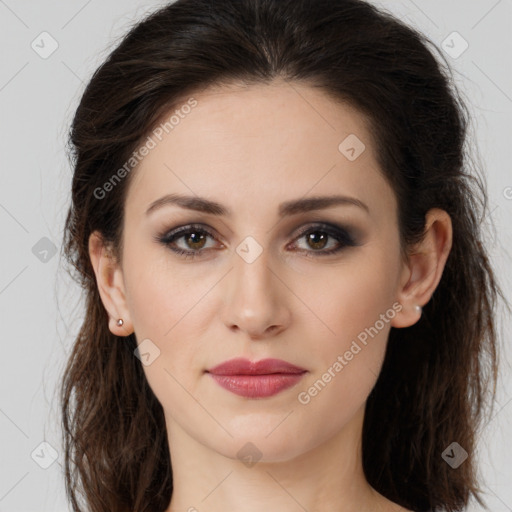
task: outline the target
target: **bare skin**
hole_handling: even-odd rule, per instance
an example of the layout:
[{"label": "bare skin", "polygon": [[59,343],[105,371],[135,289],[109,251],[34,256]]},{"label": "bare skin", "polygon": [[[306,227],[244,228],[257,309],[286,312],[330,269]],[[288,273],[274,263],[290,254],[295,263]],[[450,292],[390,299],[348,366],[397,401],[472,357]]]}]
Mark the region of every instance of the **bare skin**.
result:
[{"label": "bare skin", "polygon": [[[167,512],[195,511],[370,512],[406,511],[374,490],[364,476],[361,459],[361,434],[366,400],[380,372],[390,328],[416,324],[421,314],[414,306],[427,304],[440,280],[453,239],[450,218],[443,210],[431,209],[426,218],[426,236],[405,261],[400,256],[396,198],[378,168],[374,145],[363,117],[357,111],[304,84],[276,82],[271,85],[211,88],[194,95],[198,105],[152,149],[134,172],[125,205],[124,248],[121,262],[111,257],[97,232],[91,235],[89,248],[102,300],[110,316],[109,330],[122,337],[134,332],[139,343],[148,338],[161,352],[144,370],[149,383],[164,410],[172,463],[174,490]],[[240,397],[219,386],[204,370],[233,357],[282,359],[308,370],[299,383],[268,398]],[[146,214],[151,203],[169,193],[203,197],[225,206],[232,214],[223,216],[188,210],[171,203]],[[349,196],[365,204],[368,209],[349,202],[280,218],[278,208],[285,201],[335,194]],[[189,233],[174,241],[173,246],[199,254],[195,259],[186,259],[156,239],[161,234],[194,222],[209,231],[204,241]],[[320,221],[348,228],[357,245],[344,245],[317,226]],[[352,133],[366,146],[352,162],[338,147]],[[353,357],[344,358],[354,340],[372,325],[380,328]],[[330,369],[331,378],[319,392],[308,391]],[[258,462],[249,466],[238,453],[245,446]],[[242,246],[258,257],[249,263],[236,249]],[[313,240],[299,231],[309,225],[317,235]],[[340,371],[332,368],[341,354],[345,363]],[[341,245],[341,251],[328,255],[319,254]],[[257,244],[245,246],[249,235]]]}]

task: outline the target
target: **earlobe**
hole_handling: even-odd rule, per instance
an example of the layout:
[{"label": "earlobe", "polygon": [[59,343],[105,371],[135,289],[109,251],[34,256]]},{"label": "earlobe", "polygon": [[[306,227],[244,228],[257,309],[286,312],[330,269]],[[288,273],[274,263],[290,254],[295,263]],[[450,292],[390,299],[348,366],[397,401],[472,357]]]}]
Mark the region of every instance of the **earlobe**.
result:
[{"label": "earlobe", "polygon": [[109,328],[112,333],[118,336],[127,336],[133,332],[125,297],[125,290],[122,270],[117,260],[99,232],[95,231],[89,236],[89,254],[92,266],[94,270],[99,294],[103,304],[109,316]]},{"label": "earlobe", "polygon": [[421,316],[422,312],[416,308],[421,307],[430,300],[441,279],[448,256],[452,246],[452,225],[450,216],[443,210],[435,208],[428,211],[425,218],[425,234],[423,239],[413,247],[409,254],[408,261],[405,265],[402,274],[402,278],[398,292],[398,300],[403,306],[402,311],[391,322],[392,327],[407,327],[416,323]]}]

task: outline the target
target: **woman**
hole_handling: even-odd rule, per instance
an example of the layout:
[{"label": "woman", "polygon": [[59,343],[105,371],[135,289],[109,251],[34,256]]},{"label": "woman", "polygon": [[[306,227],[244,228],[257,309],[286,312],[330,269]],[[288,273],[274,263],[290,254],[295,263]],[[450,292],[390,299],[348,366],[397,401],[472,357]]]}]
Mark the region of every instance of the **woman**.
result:
[{"label": "woman", "polygon": [[462,510],[472,496],[481,502],[474,453],[477,429],[486,403],[493,403],[497,369],[495,305],[499,290],[479,231],[486,208],[483,182],[467,171],[466,137],[468,114],[446,71],[427,48],[427,38],[361,0],[177,0],[136,25],[93,76],[76,111],[70,135],[74,169],[71,205],[65,225],[65,250],[85,291],[86,315],[63,378],[62,391],[66,484],[73,510],[110,511],[395,511]]}]

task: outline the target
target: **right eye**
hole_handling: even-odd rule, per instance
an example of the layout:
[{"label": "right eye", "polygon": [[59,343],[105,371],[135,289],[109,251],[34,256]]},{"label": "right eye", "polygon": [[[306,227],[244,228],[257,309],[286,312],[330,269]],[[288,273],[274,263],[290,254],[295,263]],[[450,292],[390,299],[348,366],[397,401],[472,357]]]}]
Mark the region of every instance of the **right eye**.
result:
[{"label": "right eye", "polygon": [[[183,256],[186,258],[195,258],[208,249],[212,247],[205,247],[208,237],[209,237],[215,240],[217,239],[207,230],[199,225],[186,225],[162,234],[157,237],[158,241],[179,255]],[[184,240],[181,247],[176,243],[180,240]]]}]

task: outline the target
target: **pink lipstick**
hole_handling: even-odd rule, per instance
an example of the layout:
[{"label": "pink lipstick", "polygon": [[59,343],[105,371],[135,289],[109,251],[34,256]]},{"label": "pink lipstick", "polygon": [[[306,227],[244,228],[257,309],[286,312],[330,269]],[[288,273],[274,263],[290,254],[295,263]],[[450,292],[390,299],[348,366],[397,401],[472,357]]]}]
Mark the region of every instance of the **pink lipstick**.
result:
[{"label": "pink lipstick", "polygon": [[279,359],[265,359],[253,362],[243,358],[236,358],[224,362],[206,371],[219,385],[235,394],[249,398],[263,398],[272,396],[296,384],[308,370],[301,368]]}]

